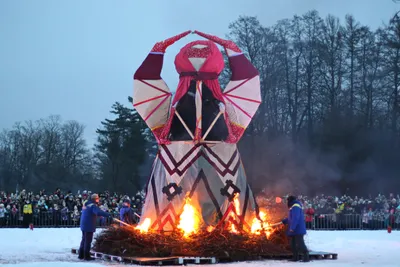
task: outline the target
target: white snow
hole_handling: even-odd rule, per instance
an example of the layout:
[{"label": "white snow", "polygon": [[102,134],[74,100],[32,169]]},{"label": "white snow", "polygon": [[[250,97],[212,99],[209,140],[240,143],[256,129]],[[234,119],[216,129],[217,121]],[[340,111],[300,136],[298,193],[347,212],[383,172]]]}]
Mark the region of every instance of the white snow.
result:
[{"label": "white snow", "polygon": [[[119,264],[98,262],[92,263],[84,263],[77,260],[77,256],[71,254],[71,248],[78,247],[81,237],[81,233],[79,229],[64,229],[36,229],[33,231],[26,229],[0,229],[0,266],[9,267],[51,267],[55,266],[60,267],[98,267],[110,265],[115,266]],[[309,263],[306,265],[317,267],[324,266],[339,266],[343,267],[358,266],[373,267],[371,266],[390,267],[400,266],[400,231],[395,231],[389,234],[385,231],[309,231],[306,238],[306,242],[309,248],[316,251],[334,252],[339,254],[338,260],[317,260]],[[267,261],[225,264],[216,264],[215,267],[244,267],[249,266],[253,267],[266,266],[282,266],[289,267],[301,265],[305,263],[294,263],[282,261]]]}]

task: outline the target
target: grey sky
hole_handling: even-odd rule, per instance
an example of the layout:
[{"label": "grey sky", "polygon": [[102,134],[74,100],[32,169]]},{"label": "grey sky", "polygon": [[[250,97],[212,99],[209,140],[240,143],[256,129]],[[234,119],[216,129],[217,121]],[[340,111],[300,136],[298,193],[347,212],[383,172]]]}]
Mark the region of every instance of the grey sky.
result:
[{"label": "grey sky", "polygon": [[[86,124],[86,135],[90,145],[94,142],[96,129],[104,118],[108,116],[111,105],[116,101],[126,104],[127,95],[132,95],[132,76],[154,43],[184,31],[195,29],[223,37],[228,31],[228,24],[242,15],[257,16],[264,26],[272,25],[281,19],[303,14],[312,9],[318,10],[323,18],[330,13],[343,20],[346,14],[351,13],[363,24],[376,28],[391,17],[400,6],[389,0],[208,0],[197,1],[177,0],[107,0],[36,0],[0,0],[0,129],[10,127],[17,121],[34,120],[58,113],[65,120],[73,119]],[[198,38],[192,35],[177,43],[168,50],[163,72],[163,77],[173,91],[177,83],[177,75],[174,68],[173,61],[176,54],[183,45]]]}]

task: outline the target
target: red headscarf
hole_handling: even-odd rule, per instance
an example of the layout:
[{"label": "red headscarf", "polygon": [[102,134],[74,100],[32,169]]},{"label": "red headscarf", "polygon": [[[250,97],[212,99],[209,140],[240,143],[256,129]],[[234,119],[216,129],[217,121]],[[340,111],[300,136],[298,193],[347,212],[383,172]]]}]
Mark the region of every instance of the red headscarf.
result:
[{"label": "red headscarf", "polygon": [[[175,66],[177,71],[180,75],[180,78],[176,93],[172,103],[173,105],[180,100],[183,95],[187,92],[191,81],[195,78],[202,81],[212,92],[215,98],[223,102],[224,102],[220,86],[217,78],[224,68],[224,61],[223,56],[214,42],[203,40],[198,40],[190,43],[184,46],[177,55],[175,59]],[[193,57],[205,58],[205,62],[198,71],[196,71],[189,59]],[[197,45],[207,46],[203,48],[192,48]]]},{"label": "red headscarf", "polygon": [[[224,68],[224,60],[222,54],[214,42],[206,40],[199,40],[190,43],[184,46],[177,55],[175,59],[175,66],[177,71],[180,75],[179,83],[172,104],[171,112],[166,126],[163,130],[160,140],[165,143],[168,143],[167,137],[170,131],[172,121],[175,111],[174,105],[186,94],[193,79],[200,80],[210,89],[214,97],[223,103],[225,103],[220,85],[218,79],[218,77]],[[205,61],[198,71],[193,66],[189,59],[190,58],[205,58]],[[197,45],[206,46],[202,48],[193,48]],[[230,129],[228,129],[229,133]]]}]

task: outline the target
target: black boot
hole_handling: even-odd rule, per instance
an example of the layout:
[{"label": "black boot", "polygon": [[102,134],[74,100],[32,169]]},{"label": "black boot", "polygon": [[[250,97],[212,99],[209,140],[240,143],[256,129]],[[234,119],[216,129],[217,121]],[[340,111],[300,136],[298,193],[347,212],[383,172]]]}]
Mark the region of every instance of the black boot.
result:
[{"label": "black boot", "polygon": [[84,259],[84,254],[83,250],[79,249],[78,258],[79,259],[81,260]]},{"label": "black boot", "polygon": [[302,262],[310,262],[309,252],[308,251],[304,253],[303,256]]},{"label": "black boot", "polygon": [[85,253],[84,256],[84,260],[87,261],[92,261],[96,259],[92,257],[91,258],[90,251],[89,253]]},{"label": "black boot", "polygon": [[288,261],[294,262],[298,262],[300,259],[298,254],[294,254],[292,258],[293,259],[291,259]]}]

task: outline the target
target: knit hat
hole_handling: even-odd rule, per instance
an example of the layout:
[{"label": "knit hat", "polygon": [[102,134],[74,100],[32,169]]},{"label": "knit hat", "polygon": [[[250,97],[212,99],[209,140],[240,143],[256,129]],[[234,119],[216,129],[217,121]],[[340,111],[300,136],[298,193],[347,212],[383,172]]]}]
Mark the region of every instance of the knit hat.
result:
[{"label": "knit hat", "polygon": [[291,195],[287,197],[287,203],[288,207],[291,207],[292,206],[294,201],[296,201],[296,197]]},{"label": "knit hat", "polygon": [[91,200],[95,201],[96,202],[100,201],[99,200],[99,195],[97,194],[92,194],[91,196]]}]

